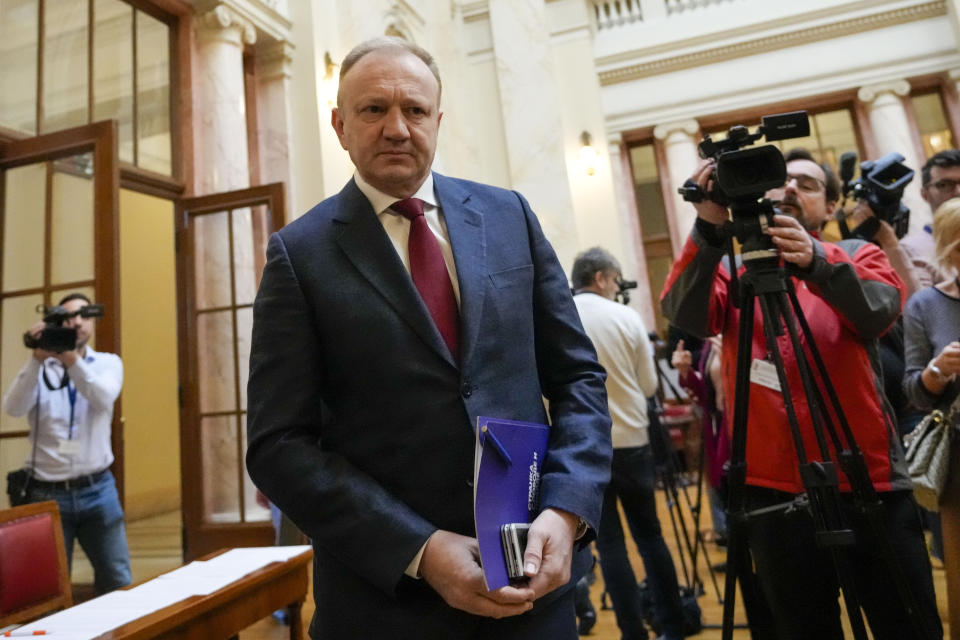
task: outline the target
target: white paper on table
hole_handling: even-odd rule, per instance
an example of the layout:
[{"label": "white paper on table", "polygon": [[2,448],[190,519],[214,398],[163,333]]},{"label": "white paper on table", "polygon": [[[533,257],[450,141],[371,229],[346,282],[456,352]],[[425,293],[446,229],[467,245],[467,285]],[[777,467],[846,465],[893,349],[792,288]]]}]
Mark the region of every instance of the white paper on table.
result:
[{"label": "white paper on table", "polygon": [[89,640],[118,627],[195,595],[208,595],[241,579],[245,576],[274,562],[283,562],[310,549],[308,545],[280,547],[238,548],[230,550],[207,561],[195,561],[128,590],[115,591],[20,627],[14,630],[19,634],[41,630],[59,640]]}]

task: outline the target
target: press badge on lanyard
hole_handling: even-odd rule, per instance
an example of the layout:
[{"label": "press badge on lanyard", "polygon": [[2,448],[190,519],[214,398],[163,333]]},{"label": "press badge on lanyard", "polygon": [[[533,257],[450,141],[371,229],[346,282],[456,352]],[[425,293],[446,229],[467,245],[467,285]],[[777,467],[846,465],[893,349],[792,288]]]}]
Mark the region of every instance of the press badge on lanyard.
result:
[{"label": "press badge on lanyard", "polygon": [[70,413],[69,434],[67,439],[59,438],[58,445],[58,452],[63,455],[70,456],[79,454],[81,450],[81,445],[79,440],[74,439],[74,417],[77,391],[75,386],[68,384],[67,387],[70,406]]},{"label": "press badge on lanyard", "polygon": [[775,365],[771,362],[765,359],[754,358],[752,362],[750,370],[750,382],[781,392],[781,388]]}]

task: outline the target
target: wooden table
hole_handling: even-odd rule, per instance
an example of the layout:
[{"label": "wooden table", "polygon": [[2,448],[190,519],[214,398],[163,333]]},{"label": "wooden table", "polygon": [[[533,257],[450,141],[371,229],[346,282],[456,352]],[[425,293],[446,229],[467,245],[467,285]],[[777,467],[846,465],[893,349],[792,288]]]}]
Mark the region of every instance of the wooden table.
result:
[{"label": "wooden table", "polygon": [[[207,596],[194,596],[127,623],[99,637],[98,640],[146,640],[150,639],[179,640],[225,640],[235,637],[240,631],[277,610],[285,608],[289,611],[291,640],[301,640],[303,636],[301,609],[306,597],[308,586],[308,568],[313,556],[312,550],[308,550],[284,562],[275,562],[256,571]],[[200,560],[207,560],[220,554],[223,550],[205,556]]]}]

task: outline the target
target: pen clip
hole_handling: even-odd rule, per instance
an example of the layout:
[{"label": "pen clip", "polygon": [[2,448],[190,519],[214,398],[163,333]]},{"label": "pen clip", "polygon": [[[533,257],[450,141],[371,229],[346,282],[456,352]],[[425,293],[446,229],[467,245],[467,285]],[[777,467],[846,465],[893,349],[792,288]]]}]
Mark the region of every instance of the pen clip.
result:
[{"label": "pen clip", "polygon": [[506,449],[500,441],[486,425],[481,428],[484,441],[489,440],[493,447],[497,452],[504,463],[508,466],[512,465],[512,460]]}]

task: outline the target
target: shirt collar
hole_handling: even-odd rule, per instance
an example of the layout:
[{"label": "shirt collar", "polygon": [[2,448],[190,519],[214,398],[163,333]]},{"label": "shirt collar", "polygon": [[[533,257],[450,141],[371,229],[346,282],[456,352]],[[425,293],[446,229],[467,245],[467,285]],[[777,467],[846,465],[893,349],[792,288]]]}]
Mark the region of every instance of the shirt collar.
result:
[{"label": "shirt collar", "polygon": [[[355,172],[354,177],[357,186],[368,200],[378,216],[387,210],[391,205],[399,200],[399,198],[392,196],[381,191],[364,180],[359,172]],[[434,191],[432,172],[430,172],[418,190],[412,197],[419,198],[427,205],[431,207],[439,207]]]}]

